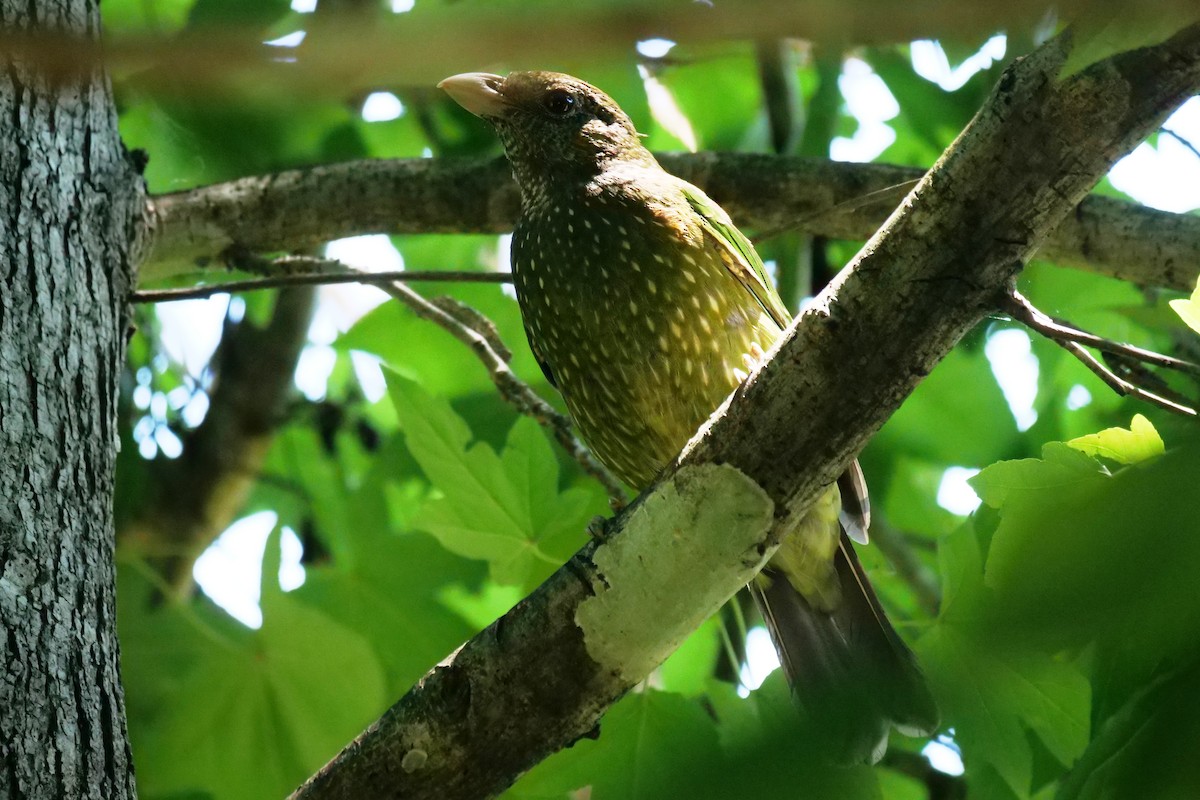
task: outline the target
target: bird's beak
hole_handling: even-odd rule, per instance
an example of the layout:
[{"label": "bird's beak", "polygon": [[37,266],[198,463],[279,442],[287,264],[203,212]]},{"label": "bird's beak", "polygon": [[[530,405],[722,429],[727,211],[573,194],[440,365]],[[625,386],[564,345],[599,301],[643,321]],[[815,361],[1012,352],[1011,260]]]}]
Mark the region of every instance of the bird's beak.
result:
[{"label": "bird's beak", "polygon": [[499,89],[504,81],[503,77],[487,73],[464,73],[449,77],[438,83],[437,87],[443,90],[466,110],[482,118],[498,118],[506,116],[512,109],[512,105]]}]

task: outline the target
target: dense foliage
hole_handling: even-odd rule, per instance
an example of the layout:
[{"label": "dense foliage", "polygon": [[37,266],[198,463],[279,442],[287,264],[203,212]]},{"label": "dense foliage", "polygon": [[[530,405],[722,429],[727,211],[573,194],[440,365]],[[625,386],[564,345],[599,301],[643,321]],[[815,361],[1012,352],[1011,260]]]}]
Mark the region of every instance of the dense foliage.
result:
[{"label": "dense foliage", "polygon": [[[779,673],[742,698],[727,654],[742,651],[736,615],[704,625],[645,685],[610,711],[598,740],[585,740],[546,761],[510,790],[513,798],[553,798],[590,785],[592,798],[782,796],[920,798],[942,790],[982,798],[1200,797],[1200,771],[1193,756],[1200,739],[1200,597],[1193,570],[1200,561],[1200,525],[1193,505],[1200,479],[1200,448],[1192,425],[1110,392],[1057,345],[1034,337],[1025,359],[995,355],[1000,342],[1026,341],[1015,324],[997,316],[975,330],[929,377],[863,453],[882,547],[861,551],[892,617],[918,653],[942,707],[947,745],[961,749],[965,774],[939,777],[919,754],[929,742],[893,737],[892,752],[878,768],[830,769],[806,762]],[[289,402],[238,517],[269,509],[279,517],[261,569],[262,628],[248,628],[199,593],[173,587],[134,523],[163,498],[155,483],[182,443],[184,454],[209,420],[195,410],[222,377],[216,365],[190,372],[164,344],[156,308],[141,306],[127,370],[119,492],[120,628],[132,743],[142,797],[279,797],[310,774],[449,652],[538,584],[584,542],[589,519],[608,510],[605,493],[532,422],[506,404],[471,353],[448,334],[389,301],[304,356],[332,362],[326,388]],[[1003,59],[949,92],[916,73],[909,45],[814,50],[796,42],[774,66],[750,43],[679,45],[661,59],[639,55],[633,43],[581,63],[500,65],[570,69],[616,96],[655,149],[679,149],[691,136],[699,149],[770,151],[774,140],[790,151],[826,157],[833,136],[851,136],[859,124],[837,89],[845,58],[856,59],[849,72],[873,71],[897,99],[893,139],[876,160],[927,168],[965,125],[999,75]],[[365,120],[366,90],[283,93],[231,81],[217,92],[192,90],[165,61],[114,74],[125,141],[148,152],[150,191],[161,193],[294,166],[364,157],[444,157],[498,153],[491,131],[426,85],[403,74],[368,90],[394,93],[403,111],[390,120]],[[1173,295],[1036,262],[1022,275],[1021,288],[1038,306],[1106,336],[1167,352],[1197,353],[1195,305],[1167,306]],[[103,9],[113,42],[204,33],[262,41],[305,29],[319,40],[323,14],[300,14],[276,0],[107,0]],[[787,234],[761,242],[781,282],[808,295],[850,258],[859,244]],[[430,234],[390,239],[407,269],[495,269],[504,247],[495,236]],[[497,285],[424,285],[422,293],[451,295],[489,317],[512,352],[515,372],[558,404],[527,349],[514,299]],[[222,349],[272,319],[274,294],[256,292],[228,305]],[[762,69],[778,69],[799,99],[787,137],[769,122]],[[967,518],[939,504],[939,490],[952,467],[983,470],[970,482],[984,504]],[[304,545],[304,585],[285,593],[277,581],[284,527],[296,533]],[[996,375],[1035,361],[1032,408],[1007,400]],[[384,366],[386,393],[363,386],[364,353]],[[271,49],[279,70],[305,55],[306,44]],[[1005,60],[1018,56],[1034,36],[1010,32]],[[955,60],[978,50],[977,39],[944,46]],[[409,14],[437,15],[441,2],[423,0]],[[496,65],[448,63],[444,74]]]}]

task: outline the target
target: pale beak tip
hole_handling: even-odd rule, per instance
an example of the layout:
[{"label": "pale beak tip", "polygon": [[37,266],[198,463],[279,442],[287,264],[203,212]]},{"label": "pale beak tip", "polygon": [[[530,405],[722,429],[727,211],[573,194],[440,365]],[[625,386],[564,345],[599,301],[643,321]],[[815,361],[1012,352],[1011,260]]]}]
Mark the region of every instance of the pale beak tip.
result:
[{"label": "pale beak tip", "polygon": [[509,102],[498,88],[505,80],[500,76],[487,73],[463,73],[448,77],[440,81],[437,86],[468,111],[480,117],[499,117],[504,115],[512,108]]}]

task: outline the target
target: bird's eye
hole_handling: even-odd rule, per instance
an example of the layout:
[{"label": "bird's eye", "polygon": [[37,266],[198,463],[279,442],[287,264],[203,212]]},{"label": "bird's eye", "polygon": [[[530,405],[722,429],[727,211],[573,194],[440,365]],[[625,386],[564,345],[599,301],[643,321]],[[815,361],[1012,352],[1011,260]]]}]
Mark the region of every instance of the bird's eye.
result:
[{"label": "bird's eye", "polygon": [[543,107],[552,114],[560,116],[568,114],[574,107],[576,102],[574,96],[565,90],[559,89],[550,91],[546,94],[543,100]]}]

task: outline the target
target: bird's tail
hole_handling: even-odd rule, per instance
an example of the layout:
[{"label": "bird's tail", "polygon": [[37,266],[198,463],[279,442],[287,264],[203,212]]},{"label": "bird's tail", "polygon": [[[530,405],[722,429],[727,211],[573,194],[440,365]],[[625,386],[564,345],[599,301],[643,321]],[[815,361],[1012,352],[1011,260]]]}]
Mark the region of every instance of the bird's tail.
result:
[{"label": "bird's tail", "polygon": [[886,748],[889,730],[893,726],[908,736],[930,734],[938,727],[938,711],[914,657],[889,622],[844,532],[834,560],[841,598],[832,612],[815,609],[784,576],[768,566],[750,587],[780,656],[785,675],[803,714],[814,723],[821,746],[829,746],[828,757],[839,762],[878,761]]}]

